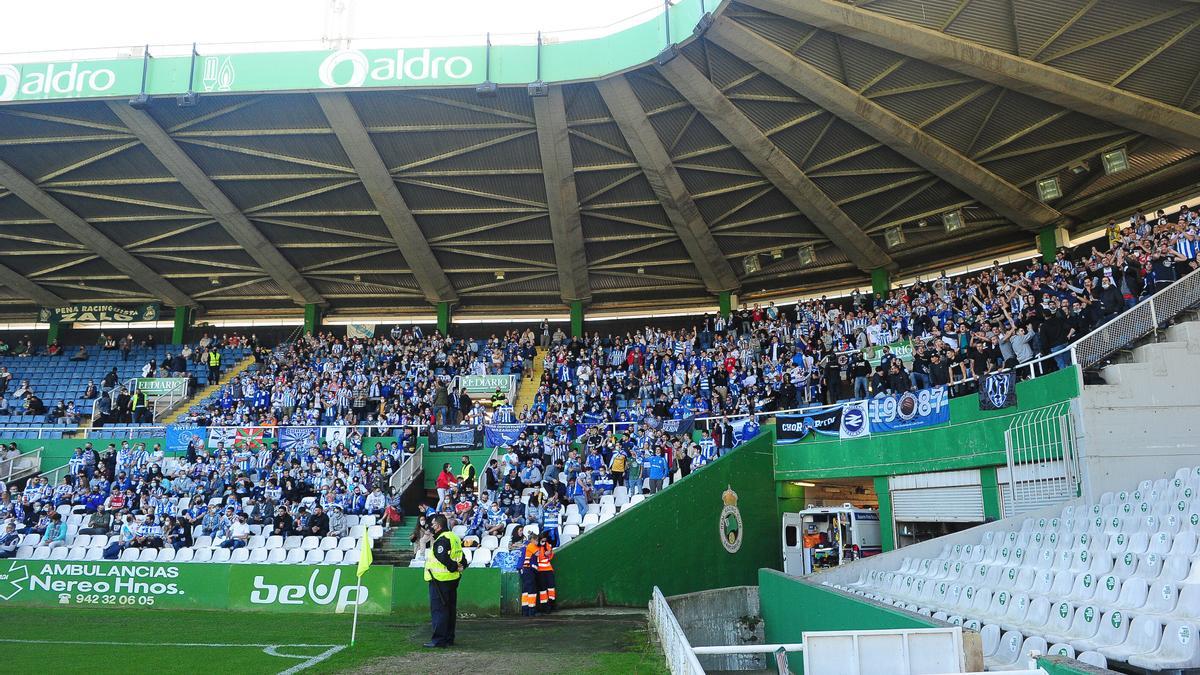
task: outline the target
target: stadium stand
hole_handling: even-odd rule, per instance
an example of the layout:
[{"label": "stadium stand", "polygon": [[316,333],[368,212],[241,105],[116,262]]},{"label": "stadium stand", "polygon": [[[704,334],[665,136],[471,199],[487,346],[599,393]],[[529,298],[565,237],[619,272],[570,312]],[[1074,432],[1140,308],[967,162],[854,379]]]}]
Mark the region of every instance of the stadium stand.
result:
[{"label": "stadium stand", "polygon": [[1200,667],[1200,648],[1195,639],[1200,617],[1200,554],[1197,550],[1197,528],[1200,523],[1200,468],[1184,467],[1170,480],[1143,481],[1136,490],[1105,493],[1097,503],[1071,503],[1053,517],[1025,518],[1018,529],[987,531],[974,543],[948,545],[934,558],[904,557],[897,570],[864,572],[857,581],[836,588],[980,631],[989,670],[1021,670],[1031,652],[1069,655],[1093,664],[1120,662],[1149,670],[1170,670]]}]

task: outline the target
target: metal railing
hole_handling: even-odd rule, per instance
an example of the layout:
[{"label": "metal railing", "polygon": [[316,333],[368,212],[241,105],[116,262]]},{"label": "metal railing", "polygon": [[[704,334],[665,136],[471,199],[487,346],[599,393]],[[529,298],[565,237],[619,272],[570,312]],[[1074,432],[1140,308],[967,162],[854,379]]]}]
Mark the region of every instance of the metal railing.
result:
[{"label": "metal railing", "polygon": [[69,464],[65,464],[58,467],[43,472],[39,474],[39,477],[46,478],[48,483],[51,485],[56,485],[61,482],[63,477],[69,474]]},{"label": "metal railing", "polygon": [[659,588],[654,586],[649,604],[649,625],[657,638],[666,658],[667,666],[672,675],[703,675],[704,671],[686,635],[675,617],[673,612]]},{"label": "metal railing", "polygon": [[404,459],[399,468],[389,476],[389,487],[395,488],[397,494],[403,494],[422,471],[424,449],[420,444],[416,444],[414,452]]},{"label": "metal railing", "polygon": [[11,484],[15,476],[18,481],[28,473],[36,473],[40,467],[42,453],[44,448],[40,447],[34,450],[23,453],[10,459],[0,460],[0,479],[6,485]]}]

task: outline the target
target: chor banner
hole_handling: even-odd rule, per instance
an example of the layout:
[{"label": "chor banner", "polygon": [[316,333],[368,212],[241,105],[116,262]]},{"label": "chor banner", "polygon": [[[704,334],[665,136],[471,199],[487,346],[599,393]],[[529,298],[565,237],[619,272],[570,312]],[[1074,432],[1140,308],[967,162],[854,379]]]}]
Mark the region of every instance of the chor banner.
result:
[{"label": "chor banner", "polygon": [[392,609],[393,570],[388,566],[373,566],[358,584],[355,566],[242,565],[205,563],[167,564],[125,562],[22,560],[0,561],[0,605],[43,606],[75,605],[140,606],[179,609],[222,609],[317,613],[346,613],[358,605],[361,613],[389,613]]},{"label": "chor banner", "polygon": [[77,304],[52,308],[44,307],[39,309],[38,322],[49,323],[56,320],[62,323],[95,322],[120,322],[157,321],[161,315],[160,306],[156,303],[131,307],[126,307],[108,304]]}]

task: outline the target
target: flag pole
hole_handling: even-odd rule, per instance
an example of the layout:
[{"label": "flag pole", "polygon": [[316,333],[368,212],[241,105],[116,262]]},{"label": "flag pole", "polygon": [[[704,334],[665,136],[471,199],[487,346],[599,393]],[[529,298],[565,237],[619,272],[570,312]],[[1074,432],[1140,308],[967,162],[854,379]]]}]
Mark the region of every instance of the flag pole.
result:
[{"label": "flag pole", "polygon": [[350,642],[350,646],[353,647],[355,643],[356,637],[357,622],[360,602],[357,602],[362,591],[361,580],[361,574],[357,579],[358,585],[356,589],[356,600],[354,608],[352,627],[352,632]]}]

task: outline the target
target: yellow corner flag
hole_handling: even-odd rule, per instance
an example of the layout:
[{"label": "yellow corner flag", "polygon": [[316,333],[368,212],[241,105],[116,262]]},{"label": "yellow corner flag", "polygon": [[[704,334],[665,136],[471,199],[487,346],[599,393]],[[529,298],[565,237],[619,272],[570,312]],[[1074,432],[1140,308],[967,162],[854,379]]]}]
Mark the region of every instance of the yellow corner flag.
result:
[{"label": "yellow corner flag", "polygon": [[357,575],[360,579],[365,574],[372,564],[373,560],[370,536],[364,535],[361,539],[361,552],[357,568]]}]

